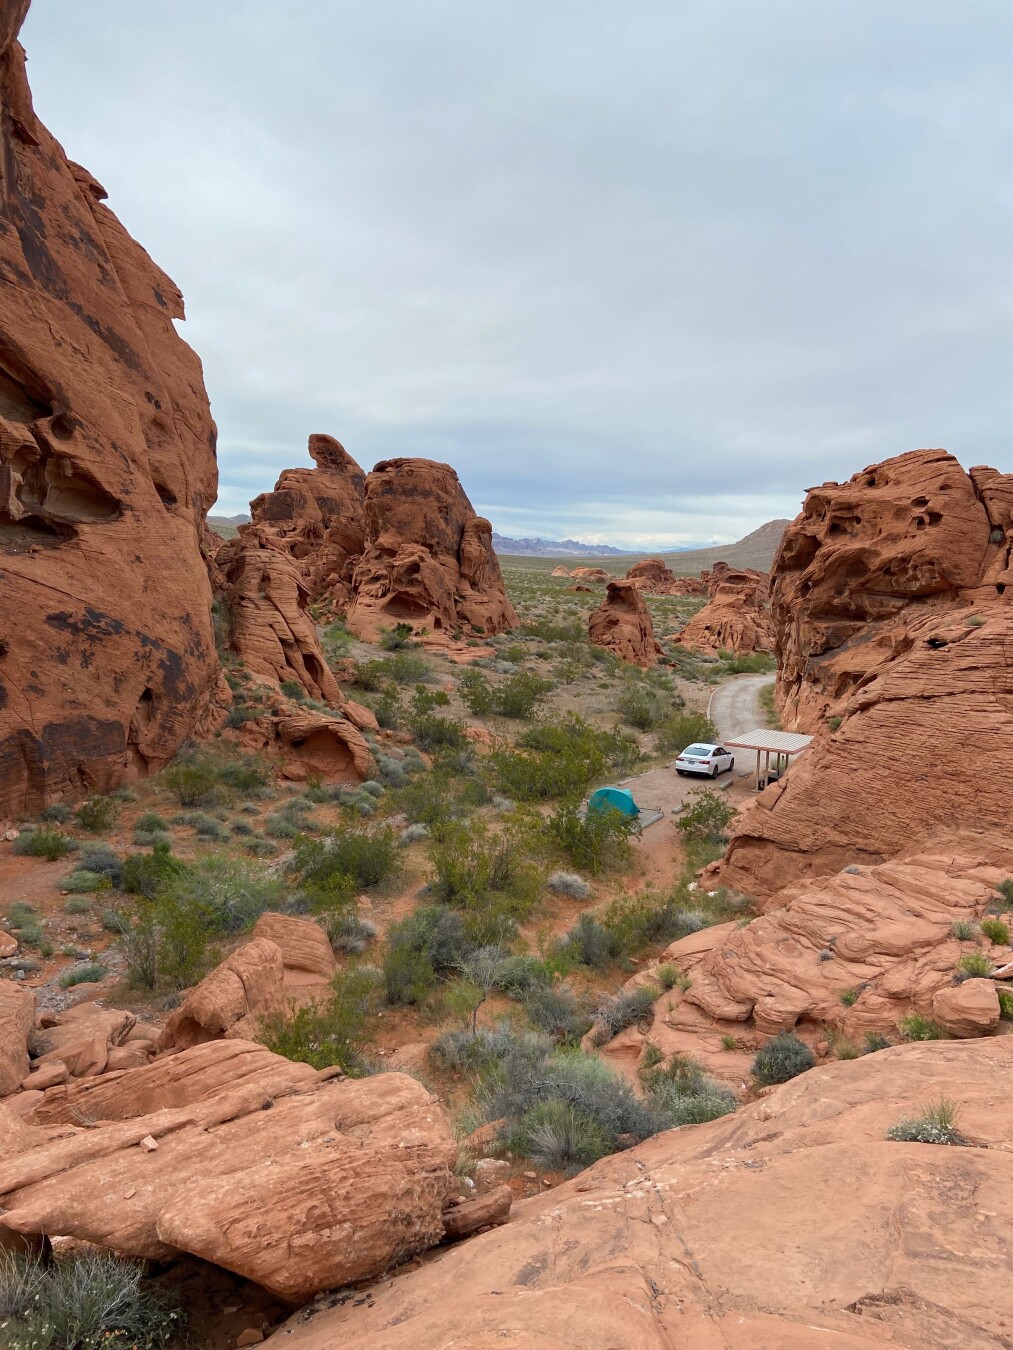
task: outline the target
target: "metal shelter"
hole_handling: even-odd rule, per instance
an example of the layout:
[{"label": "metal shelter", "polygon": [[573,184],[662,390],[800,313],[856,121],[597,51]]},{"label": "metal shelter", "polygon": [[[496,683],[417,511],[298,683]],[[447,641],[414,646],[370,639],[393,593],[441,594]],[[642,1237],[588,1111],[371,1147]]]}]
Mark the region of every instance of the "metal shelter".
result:
[{"label": "metal shelter", "polygon": [[[759,728],[730,739],[726,739],[721,743],[730,748],[756,750],[756,786],[757,792],[767,785],[771,778],[779,776],[782,771],[782,758],[786,769],[791,758],[805,750],[812,740],[812,736],[766,728]],[[771,765],[771,755],[775,755],[775,769]],[[761,755],[765,755],[764,765],[761,770]]]}]

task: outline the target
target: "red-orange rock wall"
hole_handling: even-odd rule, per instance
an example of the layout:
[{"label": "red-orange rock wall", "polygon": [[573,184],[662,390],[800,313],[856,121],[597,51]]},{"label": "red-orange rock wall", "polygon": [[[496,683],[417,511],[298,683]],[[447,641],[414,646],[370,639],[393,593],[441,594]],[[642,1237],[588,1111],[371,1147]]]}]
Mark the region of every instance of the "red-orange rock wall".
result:
[{"label": "red-orange rock wall", "polygon": [[33,113],[21,46],[13,40],[28,5],[5,2],[0,7],[0,592],[0,817],[34,813],[50,800],[108,788],[163,766],[184,739],[202,730],[218,668],[210,620],[211,592],[198,544],[206,513],[216,494],[215,432],[198,358],[176,333],[172,320],[184,317],[181,294],[101,201],[104,191],[86,171],[73,164]]}]

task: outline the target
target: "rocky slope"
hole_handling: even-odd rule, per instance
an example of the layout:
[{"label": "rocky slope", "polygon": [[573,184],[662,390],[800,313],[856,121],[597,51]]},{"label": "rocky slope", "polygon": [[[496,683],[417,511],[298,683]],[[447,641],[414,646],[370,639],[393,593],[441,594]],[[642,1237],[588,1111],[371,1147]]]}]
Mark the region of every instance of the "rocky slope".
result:
[{"label": "rocky slope", "polygon": [[[1006,1236],[1013,1221],[1010,1181],[1013,1140],[1007,1083],[1013,1064],[1013,1037],[985,1041],[906,1046],[812,1071],[720,1121],[668,1132],[600,1163],[564,1185],[516,1207],[512,1222],[369,1292],[368,1298],[307,1310],[270,1339],[293,1350],[377,1350],[454,1345],[474,1350],[499,1344],[617,1350],[679,1345],[757,1350],[761,1347],[846,1347],[955,1345],[994,1350],[1006,1344],[1013,1305],[1007,1274]],[[945,1147],[887,1141],[887,1129],[943,1094],[958,1103],[958,1126],[973,1147]]]},{"label": "rocky slope", "polygon": [[0,585],[4,598],[0,623],[0,816],[35,813],[49,801],[112,787],[163,766],[184,738],[202,730],[218,671],[210,619],[210,586],[198,546],[206,512],[216,495],[215,433],[198,359],[178,336],[172,323],[184,314],[180,293],[102,202],[107,193],[86,170],[73,163],[34,114],[17,33],[29,5],[5,0],[0,7],[0,271]]}]

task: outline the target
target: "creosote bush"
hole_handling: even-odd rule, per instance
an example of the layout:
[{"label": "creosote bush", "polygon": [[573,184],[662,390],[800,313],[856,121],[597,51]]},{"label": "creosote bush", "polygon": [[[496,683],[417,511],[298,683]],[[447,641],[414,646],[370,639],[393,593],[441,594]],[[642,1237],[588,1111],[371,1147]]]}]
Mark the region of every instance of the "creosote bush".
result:
[{"label": "creosote bush", "polygon": [[119,803],[109,797],[97,796],[88,799],[80,804],[75,814],[76,824],[88,833],[101,834],[112,828],[119,814]]},{"label": "creosote bush", "polygon": [[543,828],[547,842],[571,863],[597,876],[608,870],[615,871],[626,869],[630,862],[629,838],[640,833],[640,827],[635,818],[625,816],[615,808],[589,810],[581,817],[578,800],[571,799],[558,805],[545,821]]},{"label": "creosote bush", "polygon": [[810,1048],[790,1032],[783,1032],[773,1038],[757,1052],[753,1062],[752,1073],[757,1082],[764,1085],[781,1084],[814,1067],[815,1058]]},{"label": "creosote bush", "polygon": [[494,751],[487,759],[497,790],[517,801],[535,801],[553,798],[579,798],[592,783],[602,781],[613,773],[621,775],[630,771],[640,758],[639,745],[618,732],[599,730],[572,713],[558,722],[537,724],[527,729],[518,740],[514,750]]},{"label": "creosote bush", "polygon": [[336,973],[332,979],[330,998],[290,1009],[287,1014],[274,1014],[262,1020],[260,1038],[269,1049],[291,1060],[307,1063],[318,1070],[337,1064],[347,1073],[354,1075],[363,1071],[362,1053],[368,1040],[367,1021],[379,1008],[383,983],[382,973],[372,966],[353,966]]},{"label": "creosote bush", "polygon": [[715,743],[718,738],[718,731],[712,722],[702,714],[690,712],[678,712],[667,719],[660,727],[656,740],[656,746],[659,752],[664,754],[680,752],[694,742]]},{"label": "creosote bush", "polygon": [[77,846],[74,841],[56,830],[44,827],[28,831],[24,831],[13,841],[12,852],[17,855],[43,858],[49,861],[56,861],[74,851]]},{"label": "creosote bush", "polygon": [[478,716],[493,714],[515,719],[525,719],[532,715],[536,707],[552,689],[552,682],[528,672],[516,672],[500,685],[491,684],[479,669],[471,667],[462,674],[459,683],[462,699],[471,712]]},{"label": "creosote bush", "polygon": [[686,839],[695,843],[719,843],[723,841],[725,828],[737,812],[721,791],[704,787],[693,792],[691,802],[677,820],[678,828]]},{"label": "creosote bush", "polygon": [[981,931],[989,940],[998,945],[1010,946],[1010,931],[1006,922],[997,917],[986,917],[981,920],[980,927]]},{"label": "creosote bush", "polygon": [[898,1021],[898,1028],[906,1041],[924,1041],[940,1039],[946,1039],[946,1034],[934,1021],[919,1014],[913,1014]]}]

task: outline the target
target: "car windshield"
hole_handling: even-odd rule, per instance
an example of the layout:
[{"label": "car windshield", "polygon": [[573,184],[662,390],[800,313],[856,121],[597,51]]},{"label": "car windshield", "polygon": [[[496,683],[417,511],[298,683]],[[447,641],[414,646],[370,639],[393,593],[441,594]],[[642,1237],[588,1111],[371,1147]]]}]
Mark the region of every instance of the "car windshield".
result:
[{"label": "car windshield", "polygon": [[699,757],[703,758],[708,757],[711,753],[712,747],[705,745],[694,744],[683,751],[683,756]]}]

